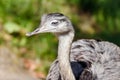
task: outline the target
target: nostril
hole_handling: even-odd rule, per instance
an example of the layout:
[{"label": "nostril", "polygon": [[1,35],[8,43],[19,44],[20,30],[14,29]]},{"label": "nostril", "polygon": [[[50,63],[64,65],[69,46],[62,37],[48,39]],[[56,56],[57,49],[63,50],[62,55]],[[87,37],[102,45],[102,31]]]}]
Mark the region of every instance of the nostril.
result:
[{"label": "nostril", "polygon": [[37,32],[40,30],[38,29],[36,30],[34,31]]}]

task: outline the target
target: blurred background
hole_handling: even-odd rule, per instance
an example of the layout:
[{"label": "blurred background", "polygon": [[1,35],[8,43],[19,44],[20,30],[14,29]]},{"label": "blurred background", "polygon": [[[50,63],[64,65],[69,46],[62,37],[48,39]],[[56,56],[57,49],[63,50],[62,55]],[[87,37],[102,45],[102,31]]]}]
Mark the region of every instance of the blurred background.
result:
[{"label": "blurred background", "polygon": [[[25,36],[26,32],[30,32],[34,30],[35,28],[39,26],[41,16],[46,13],[57,12],[58,12],[62,13],[70,18],[75,28],[76,33],[75,40],[83,38],[91,38],[103,40],[112,42],[118,45],[119,47],[120,43],[120,0],[0,0],[0,50],[5,54],[4,50],[5,52],[7,49],[9,54],[10,52],[10,55],[5,55],[9,57],[7,58],[5,57],[4,61],[9,61],[10,57],[8,56],[12,55],[16,56],[16,59],[12,60],[11,63],[16,63],[15,67],[16,66],[20,65],[21,66],[28,71],[33,75],[38,78],[45,78],[49,69],[50,65],[55,59],[57,55],[57,39],[54,35],[47,33],[49,34],[41,34],[30,37]],[[2,57],[0,54],[0,58],[4,58],[4,54]]]}]

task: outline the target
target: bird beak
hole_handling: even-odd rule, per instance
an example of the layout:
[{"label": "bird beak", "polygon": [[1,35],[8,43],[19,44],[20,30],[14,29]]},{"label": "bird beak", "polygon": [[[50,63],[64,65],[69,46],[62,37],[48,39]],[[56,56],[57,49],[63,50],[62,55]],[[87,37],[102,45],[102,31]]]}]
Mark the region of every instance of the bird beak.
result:
[{"label": "bird beak", "polygon": [[43,33],[47,32],[47,31],[44,27],[44,26],[40,27],[39,27],[32,32],[30,32],[26,33],[26,36],[31,36],[36,34]]}]

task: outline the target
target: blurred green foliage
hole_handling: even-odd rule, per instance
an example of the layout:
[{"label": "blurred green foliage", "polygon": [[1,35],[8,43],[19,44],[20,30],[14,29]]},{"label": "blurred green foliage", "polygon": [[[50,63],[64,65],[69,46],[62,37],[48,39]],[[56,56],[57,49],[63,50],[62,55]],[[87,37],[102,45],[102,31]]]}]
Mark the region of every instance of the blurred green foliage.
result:
[{"label": "blurred green foliage", "polygon": [[21,57],[41,60],[45,68],[44,67],[43,71],[49,68],[47,67],[50,66],[51,62],[56,58],[57,54],[57,39],[51,34],[42,34],[31,37],[26,37],[24,33],[29,32],[33,30],[38,26],[39,26],[40,21],[40,17],[45,13],[58,12],[60,12],[68,16],[71,20],[72,21],[76,31],[76,35],[75,40],[81,38],[92,38],[105,40],[113,42],[119,45],[120,45],[120,36],[119,38],[120,32],[120,0],[0,0],[0,33],[1,31],[0,38],[0,44],[9,46],[11,49]]}]

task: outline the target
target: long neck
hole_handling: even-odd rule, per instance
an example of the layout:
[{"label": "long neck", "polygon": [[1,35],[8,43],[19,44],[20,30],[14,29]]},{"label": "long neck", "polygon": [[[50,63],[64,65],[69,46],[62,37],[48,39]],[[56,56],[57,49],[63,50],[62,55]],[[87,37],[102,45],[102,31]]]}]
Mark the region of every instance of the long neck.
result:
[{"label": "long neck", "polygon": [[69,32],[68,34],[64,34],[59,36],[59,41],[58,54],[58,58],[59,62],[60,72],[62,76],[61,75],[62,79],[63,80],[75,80],[75,78],[72,71],[70,63],[70,50],[72,42],[74,36],[74,32]]}]

